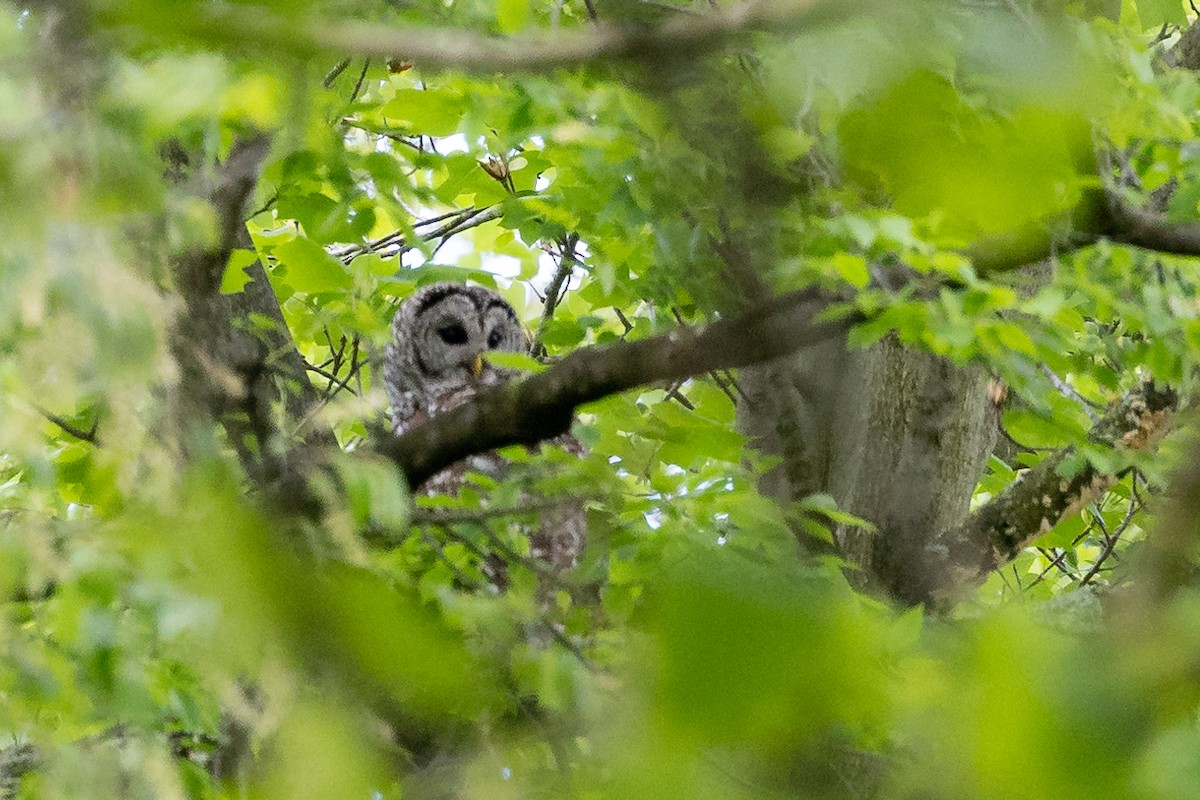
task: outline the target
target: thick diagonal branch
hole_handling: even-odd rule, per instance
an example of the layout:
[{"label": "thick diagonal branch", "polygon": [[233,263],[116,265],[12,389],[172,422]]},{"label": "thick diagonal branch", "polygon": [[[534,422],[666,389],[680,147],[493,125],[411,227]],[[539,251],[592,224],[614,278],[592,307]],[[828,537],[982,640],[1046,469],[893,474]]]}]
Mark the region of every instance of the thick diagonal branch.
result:
[{"label": "thick diagonal branch", "polygon": [[377,448],[399,466],[414,487],[444,468],[472,454],[508,445],[536,443],[566,433],[578,406],[630,389],[684,378],[716,369],[735,368],[763,362],[844,333],[859,319],[850,315],[833,322],[815,319],[834,299],[814,289],[785,295],[744,316],[720,320],[701,329],[683,327],[644,340],[576,351],[555,367],[517,383],[493,389],[461,407],[441,415],[395,439],[383,438]]},{"label": "thick diagonal branch", "polygon": [[[960,526],[933,536],[910,564],[903,565],[893,592],[904,601],[940,606],[961,598],[962,594],[980,584],[990,571],[1014,559],[1025,546],[1098,497],[1118,478],[1089,463],[1066,477],[1059,472],[1076,454],[1075,448],[1066,448],[1033,467],[999,495],[983,505]],[[1138,450],[1148,447],[1167,430],[1171,412],[1178,406],[1178,396],[1173,390],[1146,382],[1117,401],[1093,428],[1089,438],[1098,444],[1119,449]]]}]

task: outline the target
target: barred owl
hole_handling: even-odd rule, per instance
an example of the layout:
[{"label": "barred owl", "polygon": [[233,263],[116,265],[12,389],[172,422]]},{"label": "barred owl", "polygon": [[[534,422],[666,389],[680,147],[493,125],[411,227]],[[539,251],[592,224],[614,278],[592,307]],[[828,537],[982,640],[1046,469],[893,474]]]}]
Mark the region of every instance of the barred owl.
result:
[{"label": "barred owl", "polygon": [[[384,354],[383,379],[391,407],[393,431],[399,435],[473,398],[480,391],[512,379],[515,375],[482,359],[486,352],[529,353],[530,342],[512,306],[498,293],[482,287],[442,282],[423,287],[400,304],[391,326],[392,337]],[[567,506],[543,512],[538,529],[529,535],[533,555],[561,572],[573,568],[585,542],[585,516],[582,507]],[[434,475],[421,489],[427,494],[455,494],[463,487],[468,470],[499,477],[505,472],[505,460],[493,451],[473,456]],[[584,451],[578,440],[568,434],[550,442],[578,455]]]}]

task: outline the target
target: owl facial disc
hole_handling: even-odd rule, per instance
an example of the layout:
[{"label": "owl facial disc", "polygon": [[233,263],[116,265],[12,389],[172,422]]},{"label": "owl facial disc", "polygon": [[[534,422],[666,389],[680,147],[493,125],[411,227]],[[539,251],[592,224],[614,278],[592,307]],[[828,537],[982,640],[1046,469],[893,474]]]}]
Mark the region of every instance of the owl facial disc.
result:
[{"label": "owl facial disc", "polygon": [[384,381],[393,410],[394,424],[400,424],[419,415],[430,415],[446,408],[450,402],[459,402],[476,389],[499,384],[512,375],[487,363],[482,356],[490,352],[528,352],[528,341],[512,306],[499,294],[487,288],[451,283],[437,283],[421,288],[400,304],[392,323],[392,340],[385,350]]}]

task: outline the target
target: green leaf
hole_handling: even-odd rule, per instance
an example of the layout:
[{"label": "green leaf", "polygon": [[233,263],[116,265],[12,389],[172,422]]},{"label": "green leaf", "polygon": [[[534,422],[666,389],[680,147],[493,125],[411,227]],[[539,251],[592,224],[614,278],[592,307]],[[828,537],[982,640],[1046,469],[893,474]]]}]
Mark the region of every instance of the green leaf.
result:
[{"label": "green leaf", "polygon": [[530,0],[496,0],[496,14],[497,24],[501,32],[507,34],[518,32],[527,26],[531,11]]},{"label": "green leaf", "polygon": [[356,457],[338,459],[337,466],[345,487],[350,509],[359,525],[373,524],[398,532],[403,530],[408,523],[411,505],[403,477],[393,463],[385,460]]},{"label": "green leaf", "polygon": [[837,253],[833,259],[833,267],[837,274],[848,283],[857,288],[864,288],[869,282],[870,278],[866,259],[861,256],[844,253]]},{"label": "green leaf", "polygon": [[837,524],[856,528],[869,533],[877,532],[877,528],[873,523],[842,510],[838,507],[833,497],[827,494],[819,493],[807,497],[797,503],[797,508],[804,512],[823,517]]},{"label": "green leaf", "polygon": [[391,123],[406,127],[413,133],[439,137],[449,135],[455,132],[459,123],[469,106],[466,98],[449,89],[402,89],[396,91],[393,99],[380,109],[380,113]]},{"label": "green leaf", "polygon": [[351,261],[349,266],[351,273],[381,276],[393,276],[399,269],[398,258],[390,257],[386,258],[374,253],[355,256]]},{"label": "green leaf", "polygon": [[1192,222],[1196,220],[1200,211],[1200,180],[1191,180],[1182,184],[1170,195],[1167,206],[1167,217],[1172,223]]},{"label": "green leaf", "polygon": [[918,72],[891,87],[886,94],[865,102],[842,119],[840,134],[852,175],[868,182],[876,180],[895,195],[897,210],[916,217],[938,212],[946,215],[945,224],[965,234],[1009,230],[1029,221],[1064,209],[1064,189],[1076,185],[1076,167],[1085,148],[1090,148],[1085,120],[1065,110],[1050,110],[1038,103],[1015,110],[999,118],[975,111],[945,78],[931,72]]},{"label": "green leaf", "polygon": [[782,164],[794,161],[804,155],[812,148],[814,141],[813,137],[795,128],[778,126],[772,128],[763,135],[763,143],[771,157]]},{"label": "green leaf", "polygon": [[232,294],[240,292],[251,279],[244,269],[257,261],[257,254],[254,250],[238,249],[232,250],[223,275],[220,290],[222,294]]},{"label": "green leaf", "polygon": [[337,224],[337,215],[340,204],[335,200],[318,192],[300,194],[282,192],[277,205],[279,216],[298,221],[307,235],[322,240],[326,239],[325,232]]},{"label": "green leaf", "polygon": [[1136,0],[1140,19],[1143,26],[1157,28],[1164,24],[1177,25],[1186,27],[1188,23],[1184,7],[1184,3],[1179,0]]},{"label": "green leaf", "polygon": [[531,373],[537,373],[545,370],[547,367],[526,353],[497,352],[489,352],[483,355],[488,362],[502,369]]},{"label": "green leaf", "polygon": [[547,347],[561,348],[572,347],[582,342],[586,334],[584,327],[576,320],[561,318],[555,318],[548,322],[543,332],[542,341]]},{"label": "green leaf", "polygon": [[1014,322],[996,322],[987,329],[996,339],[1003,348],[1030,356],[1036,355],[1036,349],[1028,334]]},{"label": "green leaf", "polygon": [[[788,574],[788,570],[761,566],[736,558],[693,552],[686,568],[669,577],[654,625],[664,649],[662,661],[655,668],[655,685],[662,696],[660,724],[672,725],[712,746],[734,742],[809,741],[835,719],[860,719],[873,715],[877,666],[855,655],[875,636],[871,618],[846,607],[842,594],[816,576]],[[836,711],[834,696],[843,704]]]},{"label": "green leaf", "polygon": [[303,237],[298,237],[274,247],[274,254],[287,271],[281,279],[296,291],[312,294],[340,290],[349,288],[352,282],[350,275],[342,263],[328,254],[322,247]]}]

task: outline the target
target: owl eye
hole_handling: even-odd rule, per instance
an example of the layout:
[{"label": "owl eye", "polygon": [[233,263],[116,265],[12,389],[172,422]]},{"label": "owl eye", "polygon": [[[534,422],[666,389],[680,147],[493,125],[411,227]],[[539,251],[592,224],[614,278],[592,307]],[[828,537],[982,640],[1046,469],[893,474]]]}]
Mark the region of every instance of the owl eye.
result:
[{"label": "owl eye", "polygon": [[489,335],[487,339],[487,344],[490,349],[495,349],[501,344],[502,338],[501,333],[497,330],[493,330]]},{"label": "owl eye", "polygon": [[462,325],[458,324],[451,324],[438,329],[437,332],[442,341],[450,345],[458,345],[466,343],[468,339],[467,333]]}]

